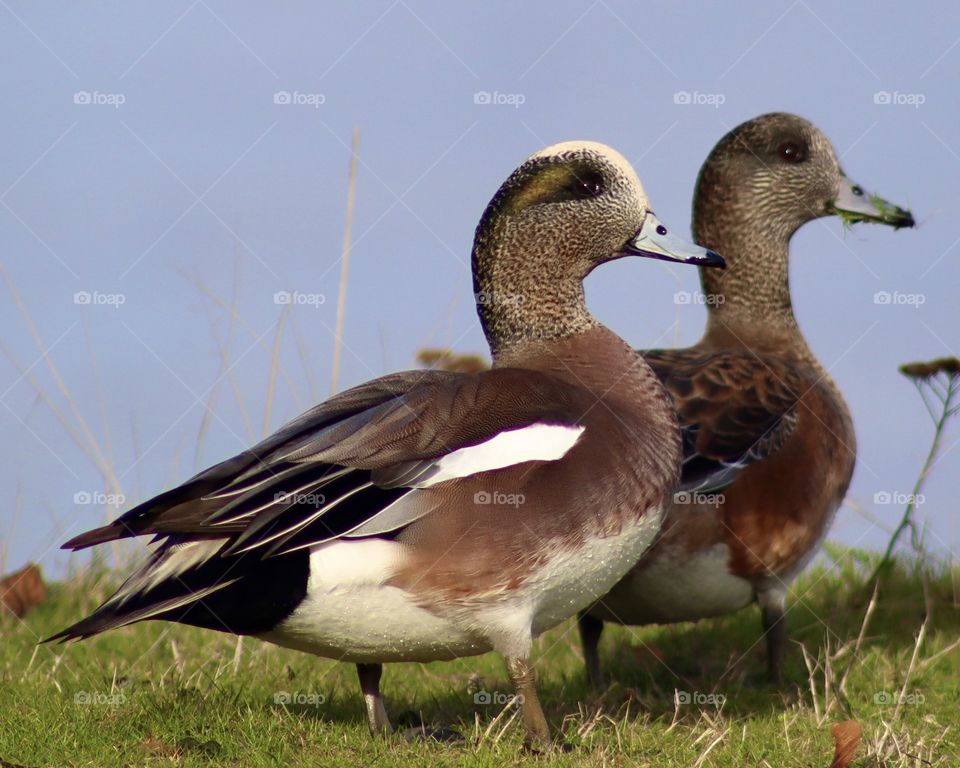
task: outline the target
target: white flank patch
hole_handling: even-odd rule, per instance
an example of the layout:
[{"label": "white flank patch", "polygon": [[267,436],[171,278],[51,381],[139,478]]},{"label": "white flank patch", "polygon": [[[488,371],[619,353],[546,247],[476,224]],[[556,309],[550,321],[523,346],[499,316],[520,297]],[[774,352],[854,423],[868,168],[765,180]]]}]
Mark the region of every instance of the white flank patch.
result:
[{"label": "white flank patch", "polygon": [[602,538],[589,536],[578,549],[561,548],[550,555],[531,577],[515,590],[477,595],[460,606],[447,605],[441,613],[426,610],[411,594],[387,583],[406,558],[406,545],[395,541],[368,539],[350,541],[340,540],[318,545],[311,550],[308,587],[305,599],[283,623],[260,638],[274,643],[323,656],[351,662],[429,661],[444,660],[495,650],[504,654],[523,655],[529,652],[532,638],[585,608],[622,578],[653,540],[661,525],[661,508],[651,508],[640,520],[626,524],[618,534]]},{"label": "white flank patch", "polygon": [[351,662],[425,661],[444,660],[491,651],[491,645],[469,627],[439,616],[425,609],[407,592],[385,583],[398,569],[407,555],[405,544],[379,539],[358,540],[338,540],[315,546],[310,552],[310,572],[306,597],[289,617],[273,630],[259,636],[264,640],[314,654]]},{"label": "white flank patch", "polygon": [[436,470],[423,480],[412,483],[411,487],[426,488],[442,482],[531,461],[554,461],[563,457],[576,443],[586,427],[537,423],[523,428],[502,432],[479,444],[456,450],[439,459],[435,464]]}]

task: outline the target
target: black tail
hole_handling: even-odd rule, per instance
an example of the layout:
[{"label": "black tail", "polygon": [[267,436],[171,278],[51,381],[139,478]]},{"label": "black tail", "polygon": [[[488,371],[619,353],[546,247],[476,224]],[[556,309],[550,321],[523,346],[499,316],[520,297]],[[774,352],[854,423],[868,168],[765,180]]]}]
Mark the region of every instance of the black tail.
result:
[{"label": "black tail", "polygon": [[44,642],[84,639],[98,633],[148,619],[171,621],[240,635],[267,632],[288,617],[305,597],[309,572],[309,554],[305,551],[262,561],[256,553],[224,558],[216,555],[194,567],[165,579],[154,585],[148,581],[151,573],[170,552],[161,550],[91,615],[48,638]]}]

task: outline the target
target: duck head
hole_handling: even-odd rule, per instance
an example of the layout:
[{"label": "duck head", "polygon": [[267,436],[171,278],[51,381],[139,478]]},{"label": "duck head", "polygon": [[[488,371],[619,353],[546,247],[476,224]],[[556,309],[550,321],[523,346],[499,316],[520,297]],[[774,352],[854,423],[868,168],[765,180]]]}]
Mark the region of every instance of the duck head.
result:
[{"label": "duck head", "polygon": [[711,152],[701,169],[694,197],[693,229],[696,241],[722,252],[730,267],[721,275],[702,273],[706,294],[725,296],[713,305],[731,311],[742,305],[756,314],[769,310],[790,310],[787,264],[789,240],[801,225],[818,218],[838,214],[848,223],[867,221],[885,224],[897,228],[915,226],[911,212],[868,193],[844,173],[831,142],[819,128],[803,118],[787,113],[770,113],[745,122],[725,135]]},{"label": "duck head", "polygon": [[477,228],[472,255],[475,293],[478,311],[492,349],[526,338],[531,330],[540,338],[560,337],[585,330],[595,324],[584,303],[583,280],[597,265],[626,256],[640,256],[705,266],[723,266],[723,260],[717,253],[674,236],[651,212],[644,189],[631,165],[616,151],[599,143],[580,141],[553,145],[529,157],[504,182],[487,207]]},{"label": "duck head", "polygon": [[867,221],[886,224],[898,228],[915,226],[911,212],[867,192],[844,173],[831,143],[822,131],[806,119],[787,113],[771,113],[747,121],[731,131],[716,145],[701,170],[694,201],[695,225],[709,225],[710,220],[718,219],[717,207],[731,208],[740,219],[762,217],[769,227],[774,227],[787,239],[804,223],[827,215],[839,215],[848,221]]}]

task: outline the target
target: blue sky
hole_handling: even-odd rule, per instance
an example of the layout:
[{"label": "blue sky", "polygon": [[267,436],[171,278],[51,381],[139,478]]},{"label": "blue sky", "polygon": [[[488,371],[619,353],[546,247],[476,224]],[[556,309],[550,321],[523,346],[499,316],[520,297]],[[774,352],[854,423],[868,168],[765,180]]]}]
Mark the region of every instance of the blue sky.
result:
[{"label": "blue sky", "polygon": [[[837,518],[831,537],[847,544],[881,548],[901,506],[875,502],[876,493],[909,493],[930,439],[931,425],[913,386],[896,372],[898,363],[958,353],[959,153],[960,6],[942,1],[919,13],[892,2],[751,2],[736,4],[597,2],[447,3],[405,0],[316,5],[185,0],[167,3],[4,3],[0,41],[10,63],[0,73],[5,110],[0,129],[0,238],[1,243],[0,474],[7,500],[0,517],[4,569],[34,558],[56,574],[70,563],[59,542],[105,519],[108,487],[89,455],[100,451],[130,505],[241,449],[329,392],[351,132],[359,128],[359,166],[340,388],[413,364],[417,348],[448,344],[465,353],[486,351],[472,306],[468,256],[476,220],[502,179],[527,155],[556,140],[591,139],[611,143],[634,163],[661,220],[688,231],[693,180],[708,151],[729,128],[764,111],[785,110],[807,116],[831,136],[848,174],[863,186],[913,210],[921,226],[912,232],[862,225],[846,233],[835,218],[810,223],[794,238],[791,275],[796,312],[812,346],[844,390],[855,416],[860,456],[848,507]],[[696,270],[628,259],[597,270],[587,282],[589,305],[601,319],[638,347],[690,344],[701,335],[705,310],[674,300],[697,286]],[[959,430],[952,429],[920,510],[931,547],[943,555],[960,547],[952,481],[960,469]],[[274,296],[296,291],[299,303],[286,309]],[[271,387],[274,348],[282,371]],[[905,298],[878,305],[878,291]]]}]

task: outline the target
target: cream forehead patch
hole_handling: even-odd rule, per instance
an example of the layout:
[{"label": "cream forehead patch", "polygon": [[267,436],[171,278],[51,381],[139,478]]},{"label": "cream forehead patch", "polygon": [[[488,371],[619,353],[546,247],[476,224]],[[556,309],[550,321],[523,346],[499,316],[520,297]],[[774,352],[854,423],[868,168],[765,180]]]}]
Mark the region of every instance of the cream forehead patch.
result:
[{"label": "cream forehead patch", "polygon": [[635,185],[642,201],[646,204],[647,199],[644,189],[636,172],[633,167],[621,154],[611,147],[602,143],[586,140],[577,140],[558,143],[547,147],[530,156],[529,160],[559,155],[570,152],[583,152],[598,155],[611,165],[618,169],[623,176]]}]

